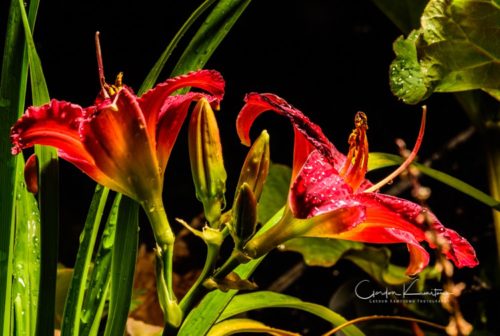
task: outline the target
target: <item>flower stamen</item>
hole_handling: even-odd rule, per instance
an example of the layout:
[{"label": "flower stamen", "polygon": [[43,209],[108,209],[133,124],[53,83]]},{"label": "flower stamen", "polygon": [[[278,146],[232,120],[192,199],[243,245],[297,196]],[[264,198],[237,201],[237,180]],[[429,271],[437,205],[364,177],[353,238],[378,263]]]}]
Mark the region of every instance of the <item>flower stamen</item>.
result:
[{"label": "flower stamen", "polygon": [[355,190],[357,189],[364,179],[367,170],[368,162],[368,143],[366,133],[368,126],[366,113],[361,112],[357,112],[354,121],[355,127],[351,133],[348,140],[350,147],[343,167],[340,172],[340,176]]},{"label": "flower stamen", "polygon": [[368,193],[376,191],[391,181],[404,171],[412,163],[415,158],[417,154],[423,139],[426,121],[426,117],[427,109],[425,105],[422,108],[422,116],[420,128],[418,136],[414,147],[412,151],[403,163],[394,171],[389,175],[379,182],[363,191],[363,192]]}]

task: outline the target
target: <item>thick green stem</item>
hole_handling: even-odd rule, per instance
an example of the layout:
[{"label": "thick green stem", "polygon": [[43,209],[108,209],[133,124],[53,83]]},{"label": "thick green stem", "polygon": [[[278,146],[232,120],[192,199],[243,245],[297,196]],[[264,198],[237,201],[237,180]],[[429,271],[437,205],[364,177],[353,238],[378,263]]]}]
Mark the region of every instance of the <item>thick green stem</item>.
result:
[{"label": "thick green stem", "polygon": [[193,305],[202,295],[208,291],[203,285],[204,281],[209,277],[215,266],[216,261],[221,247],[217,245],[207,244],[207,254],[204,266],[202,271],[198,278],[188,292],[181,301],[180,304],[181,312],[182,310],[184,316],[186,315]]},{"label": "thick green stem", "polygon": [[[160,299],[164,304],[165,321],[170,325],[177,327],[180,323],[182,319],[176,297],[173,290],[173,265],[174,243],[175,237],[171,229],[161,198],[148,200],[141,203],[146,213],[153,230],[156,242],[159,250],[158,252],[163,265],[161,272],[166,289],[164,293],[165,297]],[[158,291],[159,295],[163,295],[163,291]]]}]

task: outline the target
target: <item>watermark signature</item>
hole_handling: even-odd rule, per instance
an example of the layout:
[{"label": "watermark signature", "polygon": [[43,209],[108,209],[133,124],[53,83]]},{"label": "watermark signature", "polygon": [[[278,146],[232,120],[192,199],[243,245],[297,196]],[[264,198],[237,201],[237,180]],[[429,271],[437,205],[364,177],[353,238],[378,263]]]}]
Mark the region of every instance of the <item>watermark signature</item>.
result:
[{"label": "watermark signature", "polygon": [[389,289],[387,286],[384,290],[374,289],[378,286],[372,284],[368,278],[357,283],[354,289],[356,297],[362,300],[365,300],[371,303],[439,303],[444,295],[452,295],[452,293],[448,292],[441,288],[426,289],[425,291],[418,291],[415,284],[419,279],[415,279],[410,282],[403,284],[400,289]]}]

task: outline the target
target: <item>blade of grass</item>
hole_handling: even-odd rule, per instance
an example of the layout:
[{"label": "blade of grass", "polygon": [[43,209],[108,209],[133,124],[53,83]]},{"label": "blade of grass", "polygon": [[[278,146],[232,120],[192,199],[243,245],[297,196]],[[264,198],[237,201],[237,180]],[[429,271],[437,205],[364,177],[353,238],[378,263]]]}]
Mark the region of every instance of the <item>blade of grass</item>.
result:
[{"label": "blade of grass", "polygon": [[[303,301],[295,297],[278,293],[267,291],[261,291],[257,292],[237,295],[233,298],[219,318],[217,322],[224,320],[231,317],[251,310],[267,308],[289,308],[302,310],[315,315],[329,322],[334,326],[338,326],[348,322],[345,318],[331,310],[318,304]],[[348,336],[363,336],[364,334],[356,327],[351,326],[342,331]]]},{"label": "blade of grass", "polygon": [[[495,209],[500,211],[500,200],[497,200],[485,193],[462,181],[450,175],[415,162],[411,164],[416,167],[423,173],[473,198]],[[368,170],[372,170],[401,164],[404,160],[400,156],[386,153],[370,153],[370,161],[373,157],[373,162],[377,163],[370,166]]]},{"label": "blade of grass", "polygon": [[121,197],[115,197],[113,204],[101,237],[99,246],[93,269],[89,281],[88,289],[82,308],[82,315],[80,331],[81,335],[94,335],[93,330],[97,330],[99,326],[103,308],[107,298],[111,277],[112,250],[115,238],[118,210],[120,205]]},{"label": "blade of grass", "polygon": [[111,285],[111,294],[109,308],[109,313],[104,335],[106,336],[115,335],[123,335],[125,328],[125,322],[127,318],[131,301],[133,281],[137,254],[138,234],[138,217],[139,205],[131,199],[125,196],[117,195],[117,197],[122,197],[118,212],[116,232],[115,240],[113,245]]},{"label": "blade of grass", "polygon": [[[0,81],[0,159],[1,163],[0,168],[0,200],[0,219],[0,276],[0,332],[4,335],[11,335],[11,293],[12,265],[14,240],[15,206],[14,198],[17,193],[17,179],[16,168],[22,157],[13,157],[10,152],[11,143],[9,139],[10,127],[23,112],[26,90],[28,61],[25,49],[25,42],[18,0],[12,0],[10,4],[2,63],[2,69]],[[35,4],[30,5],[30,19],[33,23],[36,16]]]},{"label": "blade of grass", "polygon": [[62,335],[79,335],[82,307],[87,279],[90,269],[90,264],[99,228],[103,214],[109,192],[109,189],[98,185],[95,191],[89,210],[83,231],[80,240],[80,244],[74,268],[72,280],[70,286],[66,300],[61,331]]},{"label": "blade of grass", "polygon": [[13,274],[12,295],[15,308],[16,332],[20,335],[35,335],[38,298],[40,275],[40,244],[39,240],[40,232],[40,218],[36,200],[33,194],[29,193],[26,189],[22,174],[24,162],[21,158],[18,162],[18,179],[20,180],[16,197],[16,227],[14,249]]},{"label": "blade of grass", "polygon": [[[39,287],[45,289],[40,292],[39,303],[44,309],[38,309],[37,334],[51,334],[54,329],[55,298],[57,270],[59,232],[59,218],[58,214],[59,196],[58,162],[56,150],[47,147],[35,146],[35,152],[38,156],[39,170],[39,192],[38,196],[41,218],[41,264],[43,276]],[[30,75],[33,104],[37,106],[48,103],[50,99],[40,60],[36,51],[29,22],[23,4],[23,0],[18,1],[26,39],[28,56],[30,67]]]},{"label": "blade of grass", "polygon": [[206,19],[197,32],[181,56],[171,75],[174,76],[186,73],[193,70],[201,69],[205,64],[236,22],[240,16],[249,4],[251,0],[220,0]]},{"label": "blade of grass", "polygon": [[191,26],[216,0],[205,0],[191,15],[188,19],[179,30],[163,52],[158,60],[148,74],[146,78],[139,89],[138,94],[141,95],[153,87],[166,63],[169,58],[181,39]]}]

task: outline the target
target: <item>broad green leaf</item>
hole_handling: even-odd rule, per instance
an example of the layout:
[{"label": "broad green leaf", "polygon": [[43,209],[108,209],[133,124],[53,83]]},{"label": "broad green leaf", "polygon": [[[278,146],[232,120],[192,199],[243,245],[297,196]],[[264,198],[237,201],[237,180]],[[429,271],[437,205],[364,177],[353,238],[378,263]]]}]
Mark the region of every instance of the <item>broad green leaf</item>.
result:
[{"label": "broad green leaf", "polygon": [[302,238],[297,238],[289,240],[283,244],[283,249],[287,251],[294,251],[300,253],[303,257],[306,264],[310,266],[315,266],[330,267],[336,264],[339,259],[348,251],[352,249],[357,250],[361,250],[364,246],[362,243],[344,240],[308,237],[304,237]]},{"label": "broad green leaf", "polygon": [[[271,308],[289,308],[302,310],[315,315],[329,322],[335,326],[341,325],[347,322],[345,318],[331,310],[321,305],[313,303],[305,302],[295,297],[279,293],[267,291],[259,291],[259,292],[237,295],[231,300],[218,320],[219,322],[236,315],[256,309]],[[348,336],[360,336],[364,335],[356,326],[349,326],[342,330]]]},{"label": "broad green leaf", "polygon": [[16,323],[16,333],[20,335],[35,335],[40,275],[40,220],[37,202],[33,194],[27,191],[22,174],[23,160],[18,161],[19,187],[17,188],[16,203],[16,228],[14,246],[12,297],[15,309],[14,311]]},{"label": "broad green leaf", "polygon": [[[206,335],[206,334],[219,317],[232,298],[237,294],[238,290],[230,290],[227,292],[222,292],[218,290],[215,290],[205,296],[197,306],[186,317],[179,331],[178,336]],[[250,261],[249,263],[238,266],[234,271],[243,279],[247,279],[254,271],[264,258],[265,256],[258,259]],[[284,212],[281,210],[276,213],[257,234],[261,233],[267,230],[278,222]]]},{"label": "broad green leaf", "polygon": [[208,60],[246,8],[251,0],[219,0],[215,7],[201,26],[181,56],[171,75],[174,76],[182,74],[191,71],[203,68]]},{"label": "broad green leaf", "polygon": [[110,213],[100,239],[100,244],[96,255],[92,272],[90,276],[88,288],[82,308],[82,314],[80,332],[83,335],[94,335],[98,330],[101,320],[103,309],[108,296],[111,278],[112,251],[115,239],[118,211],[121,199],[121,197],[115,197]]},{"label": "broad green leaf", "polygon": [[179,30],[170,42],[146,77],[139,90],[137,94],[141,95],[153,87],[157,80],[167,61],[181,39],[197,19],[217,0],[205,0],[191,15],[188,19]]},{"label": "broad green leaf", "polygon": [[426,4],[427,4],[428,0],[371,0],[403,33],[409,33],[411,30],[419,27],[420,17]]},{"label": "broad green leaf", "polygon": [[343,256],[353,262],[381,284],[398,285],[406,282],[411,279],[405,274],[406,268],[395,265],[390,263],[391,251],[385,247],[376,247],[366,246],[361,250],[351,250]]},{"label": "broad green leaf", "polygon": [[271,327],[266,325],[261,322],[249,319],[244,319],[240,318],[238,319],[234,319],[228,320],[218,323],[208,332],[207,336],[227,336],[244,333],[263,333],[276,336],[300,336],[300,334],[295,333],[284,330]]},{"label": "broad green leaf", "polygon": [[[500,201],[493,198],[487,194],[458,179],[447,174],[415,162],[413,164],[423,173],[441,182],[446,184],[479,201],[495,209],[500,211]],[[369,163],[373,159],[377,162],[384,162],[374,169],[384,167],[398,165],[402,163],[403,159],[399,156],[393,154],[379,153],[370,153]]]},{"label": "broad green leaf", "polygon": [[421,27],[411,32],[407,39],[399,38],[394,42],[394,49],[396,56],[390,67],[390,82],[392,92],[408,104],[415,104],[426,98],[434,92],[455,92],[478,89],[484,90],[500,100],[498,93],[500,89],[500,43],[497,37],[500,30],[500,6],[496,0],[430,0],[421,17]]},{"label": "broad green leaf", "polygon": [[103,213],[109,192],[109,189],[98,185],[96,189],[89,209],[84,227],[80,237],[80,244],[74,268],[72,281],[66,301],[61,330],[61,335],[78,335],[80,326],[81,314],[81,310],[83,302],[88,275],[90,271],[90,266],[96,240]]},{"label": "broad green leaf", "polygon": [[72,280],[73,274],[73,269],[64,267],[63,265],[59,264],[57,271],[56,285],[55,308],[55,325],[56,329],[60,329],[62,322],[64,312],[64,308],[70,285]]},{"label": "broad green leaf", "polygon": [[138,217],[139,205],[131,199],[118,193],[117,197],[122,197],[118,212],[115,240],[113,246],[113,250],[111,270],[111,294],[109,306],[109,313],[104,335],[123,335],[131,301],[133,282],[137,253],[138,235]]},{"label": "broad green leaf", "polygon": [[284,165],[271,163],[268,175],[258,205],[258,222],[265,223],[280,209],[286,204],[287,200],[288,191],[290,184],[291,174],[291,170],[288,166]]}]

